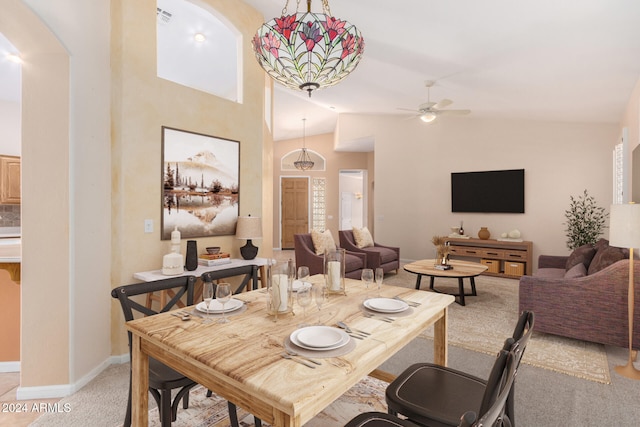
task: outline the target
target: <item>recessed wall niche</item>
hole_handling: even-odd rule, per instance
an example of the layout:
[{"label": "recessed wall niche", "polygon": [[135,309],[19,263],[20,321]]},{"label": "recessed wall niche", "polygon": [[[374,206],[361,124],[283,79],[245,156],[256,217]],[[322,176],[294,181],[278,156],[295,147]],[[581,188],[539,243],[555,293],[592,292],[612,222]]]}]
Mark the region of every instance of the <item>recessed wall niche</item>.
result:
[{"label": "recessed wall niche", "polygon": [[242,85],[240,55],[242,43],[242,34],[221,15],[207,5],[199,6],[187,0],[157,0],[157,74],[160,78],[237,102],[242,103]]}]

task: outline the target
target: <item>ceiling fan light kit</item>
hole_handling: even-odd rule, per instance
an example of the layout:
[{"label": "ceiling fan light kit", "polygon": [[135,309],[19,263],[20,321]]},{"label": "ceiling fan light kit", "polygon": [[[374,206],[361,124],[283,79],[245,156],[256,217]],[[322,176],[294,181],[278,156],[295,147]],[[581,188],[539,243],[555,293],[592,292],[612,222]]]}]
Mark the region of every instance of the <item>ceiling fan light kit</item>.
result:
[{"label": "ceiling fan light kit", "polygon": [[435,120],[437,116],[436,115],[435,113],[431,112],[426,112],[420,116],[420,119],[424,122],[429,123]]},{"label": "ceiling fan light kit", "polygon": [[307,12],[287,15],[288,0],[280,18],[274,18],[260,27],[254,37],[252,42],[257,61],[269,76],[281,84],[295,90],[306,90],[311,97],[312,91],[337,84],[353,71],[360,61],[364,47],[364,40],[359,30],[349,22],[331,16],[327,0],[322,0],[323,13],[311,13],[311,0],[307,0]]},{"label": "ceiling fan light kit", "polygon": [[454,102],[448,99],[444,99],[438,102],[430,102],[430,89],[435,83],[434,81],[428,80],[424,82],[427,89],[427,102],[420,105],[417,110],[401,108],[398,109],[419,113],[417,115],[424,123],[431,123],[440,115],[450,114],[457,115],[465,115],[470,113],[470,110],[444,110],[443,108],[450,105]]}]

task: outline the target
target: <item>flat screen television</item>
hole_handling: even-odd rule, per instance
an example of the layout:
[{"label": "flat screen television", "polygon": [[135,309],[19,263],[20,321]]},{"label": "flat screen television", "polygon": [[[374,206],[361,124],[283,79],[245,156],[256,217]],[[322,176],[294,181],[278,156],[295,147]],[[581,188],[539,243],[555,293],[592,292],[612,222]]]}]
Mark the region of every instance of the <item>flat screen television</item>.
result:
[{"label": "flat screen television", "polygon": [[525,173],[524,169],[514,169],[512,170],[480,171],[476,172],[457,172],[451,173],[451,200],[452,212],[495,213],[525,213],[524,198],[524,179]]}]

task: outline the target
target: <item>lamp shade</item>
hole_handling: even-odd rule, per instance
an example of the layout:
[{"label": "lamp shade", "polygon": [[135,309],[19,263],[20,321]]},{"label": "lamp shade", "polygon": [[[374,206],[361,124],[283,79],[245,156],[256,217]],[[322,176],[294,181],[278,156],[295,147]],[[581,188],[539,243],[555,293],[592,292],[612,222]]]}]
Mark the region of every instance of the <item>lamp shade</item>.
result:
[{"label": "lamp shade", "polygon": [[629,203],[631,204],[619,204],[611,205],[610,211],[609,244],[612,246],[627,248],[640,248],[640,204]]},{"label": "lamp shade", "polygon": [[262,238],[261,218],[257,217],[247,216],[238,217],[236,229],[236,238],[241,239],[257,239]]}]

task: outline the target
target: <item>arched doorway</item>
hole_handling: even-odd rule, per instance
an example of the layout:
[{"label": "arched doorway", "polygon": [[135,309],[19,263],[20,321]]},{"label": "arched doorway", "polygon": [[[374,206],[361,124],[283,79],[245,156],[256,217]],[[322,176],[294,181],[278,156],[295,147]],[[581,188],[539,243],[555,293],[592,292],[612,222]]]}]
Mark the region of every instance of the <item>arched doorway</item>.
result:
[{"label": "arched doorway", "polygon": [[[0,30],[20,52],[24,61],[22,72],[22,228],[21,387],[37,386],[69,383],[70,348],[69,323],[71,316],[69,289],[70,276],[69,224],[69,54],[41,20],[20,0],[3,1],[3,12],[0,16]],[[48,252],[47,258],[41,256],[43,248],[55,249]]]}]

